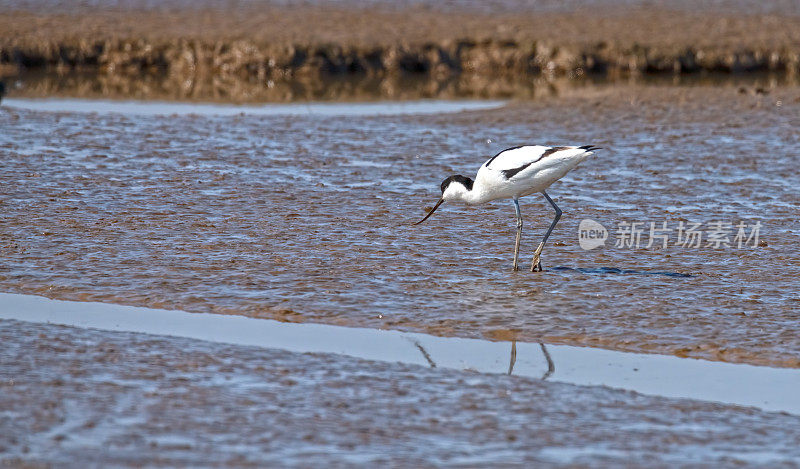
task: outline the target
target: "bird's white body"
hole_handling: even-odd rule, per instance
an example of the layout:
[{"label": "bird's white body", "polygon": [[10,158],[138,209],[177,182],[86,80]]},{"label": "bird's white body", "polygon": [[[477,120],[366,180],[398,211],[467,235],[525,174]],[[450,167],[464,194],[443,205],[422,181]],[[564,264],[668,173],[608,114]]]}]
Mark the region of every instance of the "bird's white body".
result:
[{"label": "bird's white body", "polygon": [[541,193],[556,211],[555,217],[546,234],[534,253],[531,270],[542,270],[540,256],[545,243],[560,218],[562,212],[545,191],[552,184],[561,178],[589,157],[597,147],[592,145],[548,147],[535,145],[515,147],[502,151],[487,161],[480,167],[474,180],[461,175],[454,175],[447,178],[441,184],[442,195],[439,201],[417,225],[428,219],[443,202],[458,202],[474,205],[500,199],[512,199],[515,207],[517,219],[517,231],[514,254],[514,270],[518,270],[518,257],[523,223],[519,203],[520,198],[537,192]]},{"label": "bird's white body", "polygon": [[450,184],[443,194],[443,200],[450,202],[460,202],[470,204],[480,204],[494,200],[510,198],[515,199],[543,191],[593,154],[590,146],[580,147],[551,147],[538,145],[516,147],[502,151],[482,165],[476,175],[473,186],[470,191],[462,184]]}]

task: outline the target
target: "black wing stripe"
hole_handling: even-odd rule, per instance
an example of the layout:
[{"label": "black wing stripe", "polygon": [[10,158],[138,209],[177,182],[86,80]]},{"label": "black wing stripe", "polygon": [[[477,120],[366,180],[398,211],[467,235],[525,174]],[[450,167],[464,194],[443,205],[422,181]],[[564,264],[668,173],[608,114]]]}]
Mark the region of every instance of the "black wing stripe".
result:
[{"label": "black wing stripe", "polygon": [[509,179],[525,169],[532,164],[535,163],[552,154],[564,150],[572,148],[570,147],[565,147],[553,147],[549,148],[543,152],[541,156],[537,160],[523,165],[517,168],[506,170],[501,171],[506,179]]},{"label": "black wing stripe", "polygon": [[537,161],[538,161],[554,153],[561,151],[570,149],[572,147],[560,146],[558,147],[554,147],[550,148],[543,153]]},{"label": "black wing stripe", "polygon": [[[532,164],[537,162],[548,156],[561,151],[572,149],[576,147],[558,146],[560,147],[551,147],[545,150],[539,158],[533,162],[527,163],[517,168],[510,169],[501,171],[507,180],[513,177],[520,172],[524,170]],[[587,152],[599,149],[601,148],[592,145],[586,145],[577,147]],[[522,147],[513,147],[497,154],[487,162],[485,166],[487,166],[499,155],[506,151],[516,149]]]},{"label": "black wing stripe", "polygon": [[519,145],[521,146],[517,146],[505,149],[501,151],[495,155],[486,162],[484,166],[487,167],[499,156],[504,153],[504,152],[521,148],[526,145]]},{"label": "black wing stripe", "polygon": [[510,179],[518,173],[525,169],[533,163],[528,163],[524,165],[517,168],[512,169],[508,170],[503,170],[501,171],[506,179]]}]

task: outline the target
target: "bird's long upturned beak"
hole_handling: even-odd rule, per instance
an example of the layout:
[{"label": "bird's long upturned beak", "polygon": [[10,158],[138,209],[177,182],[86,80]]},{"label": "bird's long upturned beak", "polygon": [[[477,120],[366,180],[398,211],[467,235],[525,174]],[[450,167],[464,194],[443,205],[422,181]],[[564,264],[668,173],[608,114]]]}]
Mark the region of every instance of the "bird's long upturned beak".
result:
[{"label": "bird's long upturned beak", "polygon": [[413,224],[416,225],[420,224],[429,218],[444,201],[444,200],[445,199],[441,198],[440,199],[437,203],[427,214],[423,219],[416,223]]}]

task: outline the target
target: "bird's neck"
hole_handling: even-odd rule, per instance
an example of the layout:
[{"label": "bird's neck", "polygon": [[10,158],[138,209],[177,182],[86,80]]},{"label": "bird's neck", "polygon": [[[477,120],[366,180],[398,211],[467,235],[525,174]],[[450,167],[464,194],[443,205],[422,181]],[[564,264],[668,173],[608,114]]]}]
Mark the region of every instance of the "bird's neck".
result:
[{"label": "bird's neck", "polygon": [[483,203],[489,200],[486,193],[482,191],[480,187],[476,185],[472,189],[468,190],[461,194],[461,200],[465,203],[470,205],[474,205]]}]

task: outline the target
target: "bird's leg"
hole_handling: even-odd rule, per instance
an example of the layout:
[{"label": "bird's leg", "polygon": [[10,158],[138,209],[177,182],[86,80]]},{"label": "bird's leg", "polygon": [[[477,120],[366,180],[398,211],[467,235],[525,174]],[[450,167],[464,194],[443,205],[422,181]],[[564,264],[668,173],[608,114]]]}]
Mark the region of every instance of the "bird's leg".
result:
[{"label": "bird's leg", "polygon": [[542,191],[542,194],[556,211],[555,217],[543,239],[537,248],[534,254],[531,267],[531,271],[533,272],[537,270],[542,271],[540,256],[544,246],[548,238],[555,227],[561,216],[562,212],[552,199],[547,195],[545,191]]},{"label": "bird's leg", "polygon": [[514,256],[513,271],[519,271],[518,262],[519,252],[523,223],[519,203],[517,199],[512,199],[515,206],[516,211],[517,223],[517,230],[515,243]]},{"label": "bird's leg", "polygon": [[512,374],[513,370],[516,360],[517,351],[516,350],[516,341],[515,339],[512,343],[510,360],[508,372],[507,374],[510,375]]},{"label": "bird's leg", "polygon": [[541,379],[545,380],[551,375],[552,375],[555,370],[555,366],[553,361],[549,353],[544,344],[540,342],[541,349],[545,357],[548,366],[548,370],[544,374]]}]

